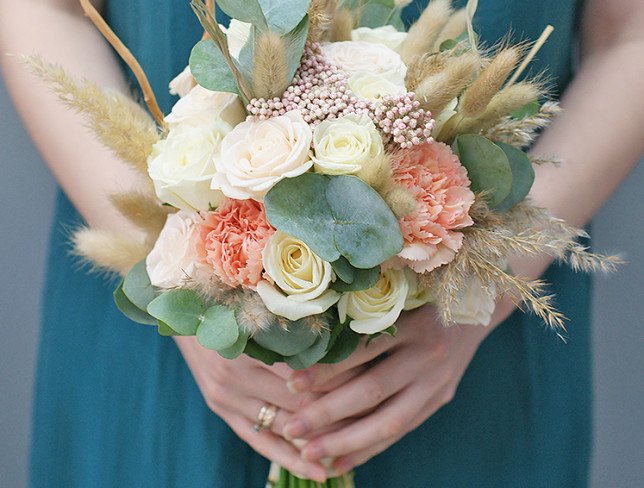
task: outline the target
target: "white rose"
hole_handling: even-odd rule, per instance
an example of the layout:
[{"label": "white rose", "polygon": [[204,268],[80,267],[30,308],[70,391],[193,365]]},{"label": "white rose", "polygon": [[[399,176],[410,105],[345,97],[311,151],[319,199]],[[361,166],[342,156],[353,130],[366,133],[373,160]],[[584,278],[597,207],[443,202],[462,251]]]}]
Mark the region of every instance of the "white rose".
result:
[{"label": "white rose", "polygon": [[408,293],[404,308],[405,311],[410,311],[425,305],[433,301],[434,299],[431,293],[428,289],[423,288],[419,285],[416,273],[409,268],[404,268],[404,272],[406,273],[408,279],[409,287]]},{"label": "white rose", "polygon": [[148,160],[148,172],[153,181],[157,196],[164,202],[184,210],[208,210],[219,205],[224,199],[222,192],[211,189],[211,181],[215,171],[215,158],[219,155],[221,143],[224,137],[231,129],[229,125],[219,119],[213,119],[207,124],[194,125],[182,124],[172,128],[166,138],[156,143]]},{"label": "white rose", "polygon": [[361,42],[345,41],[343,42],[328,43],[321,46],[322,53],[329,61],[337,66],[344,71],[350,76],[362,73],[397,75],[404,80],[406,75],[407,69],[399,54],[385,46],[381,44],[375,44],[367,42]]},{"label": "white rose", "polygon": [[465,289],[459,291],[458,298],[450,311],[452,316],[453,321],[459,324],[478,325],[486,326],[490,324],[491,317],[496,307],[496,303],[494,297],[496,294],[496,290],[493,286],[487,290],[483,286],[477,277],[473,277]]},{"label": "white rose", "polygon": [[312,139],[311,130],[299,111],[292,111],[282,116],[263,120],[250,120],[237,125],[222,141],[221,157],[216,161],[216,172],[212,181],[212,188],[221,190],[228,197],[242,200],[251,198],[261,202],[267,192],[281,179],[299,176],[309,170],[313,164],[310,157],[310,147]]},{"label": "white rose", "polygon": [[313,135],[314,156],[315,168],[317,172],[331,175],[356,174],[367,164],[383,153],[384,149],[382,139],[372,120],[366,115],[351,114],[335,119],[329,119],[324,121],[315,128]]},{"label": "white rose", "polygon": [[366,42],[378,44],[382,44],[392,50],[397,51],[400,46],[407,36],[407,33],[399,31],[392,25],[388,25],[376,28],[361,27],[352,31],[351,36],[351,40],[355,42]]},{"label": "white rose", "polygon": [[233,127],[241,122],[245,120],[247,113],[241,101],[237,95],[230,93],[212,91],[197,85],[175,104],[170,114],[166,116],[165,121],[172,127],[182,124],[189,124],[193,125],[208,124],[216,119],[220,119]]},{"label": "white rose", "polygon": [[170,214],[152,250],[146,258],[146,268],[152,285],[166,289],[178,287],[182,285],[188,277],[193,277],[200,266],[194,239],[197,228],[196,224],[199,220],[199,216],[189,212],[181,211],[174,214]]},{"label": "white rose", "polygon": [[436,135],[439,135],[446,122],[456,114],[456,108],[458,103],[458,99],[454,98],[443,110],[435,119],[435,124],[432,132]]},{"label": "white rose", "polygon": [[359,97],[374,101],[381,99],[386,96],[398,96],[406,94],[407,90],[404,84],[404,79],[395,74],[382,74],[360,73],[350,77],[348,81],[349,88]]},{"label": "white rose", "polygon": [[169,87],[170,94],[179,96],[184,97],[196,86],[196,82],[192,74],[189,65],[185,69],[170,82]]},{"label": "white rose", "polygon": [[408,297],[410,284],[408,276],[404,270],[390,269],[383,272],[379,280],[375,286],[367,290],[345,293],[338,302],[339,319],[344,323],[349,316],[351,320],[349,325],[355,332],[365,334],[373,334],[381,332],[394,325],[404,308]]},{"label": "white rose", "polygon": [[268,309],[273,313],[291,320],[298,320],[305,317],[323,313],[340,299],[340,293],[328,289],[335,277],[331,265],[315,255],[305,243],[278,230],[274,235],[270,237],[263,252],[263,263],[266,274],[273,280],[274,284],[264,280],[257,284],[257,291]]}]

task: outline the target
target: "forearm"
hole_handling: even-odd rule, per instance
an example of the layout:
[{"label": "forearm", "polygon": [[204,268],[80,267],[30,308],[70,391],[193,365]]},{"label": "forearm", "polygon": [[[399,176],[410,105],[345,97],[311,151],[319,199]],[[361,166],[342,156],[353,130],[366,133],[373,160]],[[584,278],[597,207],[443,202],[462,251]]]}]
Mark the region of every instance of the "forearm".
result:
[{"label": "forearm", "polygon": [[[129,170],[101,145],[84,125],[83,117],[64,107],[44,84],[35,79],[15,56],[0,56],[0,60],[7,86],[32,138],[63,189],[88,222],[102,228],[121,228],[126,224],[109,205],[107,194],[126,189],[133,177]],[[111,50],[90,22],[83,17],[76,1],[0,0],[0,52],[14,54],[38,54],[47,61],[60,64],[74,77],[85,78],[107,88],[126,91],[126,82]]]}]

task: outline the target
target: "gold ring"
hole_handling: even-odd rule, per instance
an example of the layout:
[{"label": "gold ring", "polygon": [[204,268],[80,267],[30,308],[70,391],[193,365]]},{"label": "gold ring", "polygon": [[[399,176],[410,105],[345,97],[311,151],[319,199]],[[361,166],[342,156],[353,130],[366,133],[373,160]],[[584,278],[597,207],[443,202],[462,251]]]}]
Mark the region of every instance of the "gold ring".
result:
[{"label": "gold ring", "polygon": [[267,403],[262,406],[258,414],[256,423],[253,428],[257,433],[261,430],[266,428],[270,428],[275,420],[277,412],[277,408],[273,405]]}]

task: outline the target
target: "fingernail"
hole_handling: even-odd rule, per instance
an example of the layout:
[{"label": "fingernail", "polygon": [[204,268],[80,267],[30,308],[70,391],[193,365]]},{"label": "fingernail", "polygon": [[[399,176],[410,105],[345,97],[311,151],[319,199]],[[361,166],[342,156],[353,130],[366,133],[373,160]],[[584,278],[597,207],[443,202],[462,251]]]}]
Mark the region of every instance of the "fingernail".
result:
[{"label": "fingernail", "polygon": [[290,422],[285,426],[284,431],[285,436],[291,439],[295,439],[303,436],[308,432],[308,428],[306,424],[303,420],[298,419]]},{"label": "fingernail", "polygon": [[302,452],[302,456],[305,460],[310,461],[317,461],[326,456],[323,448],[318,445],[308,445]]},{"label": "fingernail", "polygon": [[308,373],[302,372],[298,372],[293,375],[287,382],[287,387],[291,392],[296,394],[303,392],[307,390],[312,386],[313,382],[312,378]]}]

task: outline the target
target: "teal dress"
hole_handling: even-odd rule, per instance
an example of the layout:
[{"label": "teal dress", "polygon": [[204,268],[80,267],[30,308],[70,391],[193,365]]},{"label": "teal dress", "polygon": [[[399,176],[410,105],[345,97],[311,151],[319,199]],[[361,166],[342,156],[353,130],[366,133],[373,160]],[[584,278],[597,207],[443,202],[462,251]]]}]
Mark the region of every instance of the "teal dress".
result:
[{"label": "teal dress", "polygon": [[[31,459],[31,485],[35,487],[72,488],[263,488],[269,463],[244,443],[206,406],[190,372],[171,338],[160,337],[154,328],[129,323],[115,308],[111,295],[113,284],[98,276],[87,274],[69,252],[68,229],[80,220],[68,200],[61,193],[57,203],[57,215],[51,239],[36,390]],[[569,341],[565,344],[532,317],[516,314],[494,331],[480,347],[451,402],[405,438],[357,470],[358,487],[453,488],[582,487],[587,484],[591,439],[591,394],[589,278],[553,266],[546,275],[558,297],[558,305],[570,319]],[[202,32],[186,0],[108,0],[107,13],[111,25],[141,61],[166,113],[174,102],[167,92],[167,82],[184,68],[192,45]],[[579,4],[574,0],[481,0],[475,24],[483,39],[492,44],[512,28],[517,38],[535,39],[549,22],[557,29],[533,66],[535,73],[548,64],[560,92],[570,79],[573,47]],[[407,22],[418,14],[416,3],[405,11]]]}]

